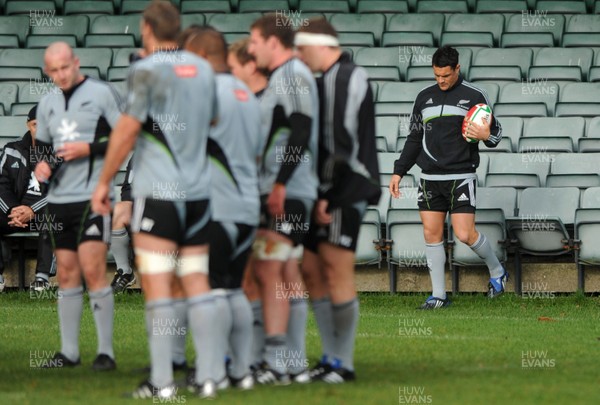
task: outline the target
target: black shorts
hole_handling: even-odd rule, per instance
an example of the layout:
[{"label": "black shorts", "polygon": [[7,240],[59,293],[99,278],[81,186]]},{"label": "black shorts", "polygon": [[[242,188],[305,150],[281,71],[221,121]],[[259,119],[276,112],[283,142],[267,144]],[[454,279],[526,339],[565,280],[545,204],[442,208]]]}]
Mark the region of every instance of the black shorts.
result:
[{"label": "black shorts", "polygon": [[170,201],[145,198],[135,198],[131,223],[131,228],[134,233],[144,233],[170,240],[181,246],[194,246],[208,244],[210,239],[210,207],[209,200],[187,201]]},{"label": "black shorts", "polygon": [[332,216],[332,221],[329,225],[323,226],[318,225],[314,220],[311,221],[309,234],[304,243],[305,248],[316,253],[318,248],[318,244],[325,242],[329,243],[338,247],[353,251],[355,251],[357,246],[358,236],[363,217],[368,203],[366,202],[359,202],[351,206],[334,208],[329,212]]},{"label": "black shorts", "polygon": [[211,222],[211,249],[209,255],[209,276],[211,288],[237,289],[241,288],[244,272],[248,259],[252,250],[252,246],[256,232],[256,227],[250,225],[227,222]]},{"label": "black shorts", "polygon": [[111,219],[109,215],[104,216],[96,214],[91,210],[91,204],[88,200],[83,202],[59,204],[48,203],[47,208],[47,221],[51,239],[54,249],[63,249],[77,251],[79,245],[88,241],[96,241],[103,242],[107,244],[110,242],[111,228]]},{"label": "black shorts", "polygon": [[421,179],[418,192],[418,206],[420,211],[434,211],[456,213],[475,213],[476,199],[476,178],[468,178],[470,179],[450,180],[436,181]]},{"label": "black shorts", "polygon": [[266,202],[268,196],[261,196],[260,229],[266,229],[274,231],[290,240],[294,246],[302,244],[309,231],[310,218],[314,202],[309,200],[293,199],[286,199],[284,205],[284,215],[274,217],[269,214]]}]

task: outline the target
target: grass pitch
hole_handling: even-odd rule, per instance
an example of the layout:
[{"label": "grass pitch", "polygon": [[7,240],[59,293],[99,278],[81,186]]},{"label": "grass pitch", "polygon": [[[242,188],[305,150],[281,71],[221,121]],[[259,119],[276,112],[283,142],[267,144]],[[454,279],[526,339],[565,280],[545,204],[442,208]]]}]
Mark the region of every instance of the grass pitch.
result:
[{"label": "grass pitch", "polygon": [[[358,380],[351,384],[333,386],[320,383],[282,387],[259,387],[249,392],[228,391],[221,393],[215,403],[230,404],[427,404],[600,404],[600,298],[578,295],[525,299],[509,293],[491,302],[481,295],[461,295],[452,298],[453,304],[445,309],[425,312],[414,309],[426,299],[425,295],[362,294],[355,362]],[[95,327],[88,303],[84,310],[80,342],[82,366],[72,370],[45,370],[36,367],[37,359],[52,356],[60,347],[55,294],[32,295],[28,292],[4,292],[0,297],[0,404],[112,404],[137,402],[122,397],[147,376],[134,370],[149,364],[144,324],[143,298],[138,292],[116,296],[114,345],[118,368],[117,372],[95,373],[90,369],[96,350]],[[320,344],[314,320],[310,314],[307,335],[308,354],[312,365],[320,354]],[[198,403],[202,402],[181,388],[174,403]],[[192,345],[188,340],[188,359],[193,357]],[[138,403],[161,403],[147,399]]]}]

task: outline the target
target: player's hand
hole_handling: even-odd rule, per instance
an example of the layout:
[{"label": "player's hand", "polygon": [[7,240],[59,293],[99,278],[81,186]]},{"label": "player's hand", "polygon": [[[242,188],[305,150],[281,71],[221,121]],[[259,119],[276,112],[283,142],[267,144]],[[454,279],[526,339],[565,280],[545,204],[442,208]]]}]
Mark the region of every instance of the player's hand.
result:
[{"label": "player's hand", "polygon": [[483,124],[479,125],[471,121],[467,126],[466,131],[466,136],[470,138],[479,140],[483,141],[487,141],[490,136],[490,125],[492,124],[483,119]]},{"label": "player's hand", "polygon": [[69,143],[65,143],[62,147],[57,150],[56,155],[61,158],[65,161],[69,161],[88,156],[90,155],[90,144],[85,142],[73,142]]},{"label": "player's hand", "polygon": [[46,183],[49,179],[52,173],[52,171],[48,163],[44,161],[40,161],[42,162],[37,163],[36,168],[35,166],[34,174],[37,180],[41,183]]},{"label": "player's hand", "polygon": [[395,198],[399,198],[400,196],[400,189],[399,185],[402,177],[398,175],[394,174],[391,178],[389,186],[389,188],[391,195]]},{"label": "player's hand", "polygon": [[285,214],[284,206],[286,194],[286,190],[285,185],[276,183],[273,188],[267,200],[267,205],[269,212],[270,216],[280,216]]},{"label": "player's hand", "polygon": [[8,216],[12,220],[8,224],[12,226],[21,227],[27,227],[27,225],[35,215],[33,211],[30,207],[25,205],[21,205],[13,208]]},{"label": "player's hand", "polygon": [[91,200],[92,211],[100,215],[109,215],[110,213],[109,185],[102,183],[98,183],[94,191]]},{"label": "player's hand", "polygon": [[315,213],[315,219],[318,225],[322,225],[322,226],[330,224],[332,222],[332,218],[331,214],[327,212],[328,204],[327,200],[322,199],[317,201]]}]

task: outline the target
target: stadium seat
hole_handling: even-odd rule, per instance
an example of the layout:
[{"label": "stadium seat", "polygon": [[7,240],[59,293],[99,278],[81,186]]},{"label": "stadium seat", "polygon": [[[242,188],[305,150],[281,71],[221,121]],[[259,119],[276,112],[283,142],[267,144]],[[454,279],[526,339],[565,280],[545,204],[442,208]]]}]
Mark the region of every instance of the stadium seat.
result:
[{"label": "stadium seat", "polygon": [[573,81],[578,82],[582,81],[582,72],[580,66],[530,66],[527,78],[530,80],[540,80],[563,81]]},{"label": "stadium seat", "polygon": [[261,13],[244,13],[240,14],[216,14],[211,16],[208,20],[208,24],[218,30],[224,33],[229,32],[245,32],[249,33],[251,24],[256,20],[261,17]]},{"label": "stadium seat", "polygon": [[[20,44],[24,46],[27,35],[29,31],[31,20],[26,16],[0,16],[0,35],[13,35],[17,36]],[[35,24],[32,29],[38,28]]]},{"label": "stadium seat", "polygon": [[180,14],[181,24],[181,28],[184,29],[190,26],[191,25],[196,24],[201,26],[205,25],[206,21],[205,16],[202,14],[182,14],[181,16]]},{"label": "stadium seat", "polygon": [[499,93],[499,88],[498,84],[488,81],[481,82],[475,82],[470,84],[486,92],[487,96],[492,107],[497,102]]},{"label": "stadium seat", "polygon": [[548,14],[586,14],[586,6],[584,1],[555,1],[537,0],[535,10],[542,11]]},{"label": "stadium seat", "polygon": [[[381,14],[333,14],[330,18],[330,22],[339,33],[371,33],[375,40],[375,44],[379,45],[382,39],[382,34],[385,27],[385,16]],[[370,47],[374,45],[366,45]]]},{"label": "stadium seat", "polygon": [[381,45],[382,47],[403,46],[410,46],[433,47],[435,43],[431,32],[385,32],[383,35]]},{"label": "stadium seat", "polygon": [[34,19],[42,19],[50,17],[54,17],[56,13],[56,9],[54,1],[7,1],[5,5],[5,15],[25,14]]},{"label": "stadium seat", "polygon": [[66,16],[56,17],[47,21],[47,23],[43,25],[35,25],[31,27],[31,34],[40,35],[47,35],[51,36],[60,35],[72,35],[76,37],[78,46],[83,46],[84,36],[88,33],[89,17],[82,15],[75,15],[73,16]]},{"label": "stadium seat", "polygon": [[386,144],[385,151],[391,152],[395,149],[396,139],[399,134],[399,121],[397,117],[375,117],[375,133],[378,138],[381,137],[386,140]]},{"label": "stadium seat", "polygon": [[471,66],[469,73],[469,81],[491,81],[495,82],[499,81],[506,81],[521,82],[521,69],[517,66]]},{"label": "stadium seat", "polygon": [[585,137],[579,138],[578,143],[578,152],[583,153],[600,152],[600,117],[593,117],[587,124]]},{"label": "stadium seat", "polygon": [[85,48],[104,48],[108,47],[113,48],[130,48],[135,46],[135,39],[133,35],[129,34],[88,34],[85,38]]},{"label": "stadium seat", "polygon": [[[398,50],[391,48],[362,48],[355,54],[354,61],[355,63],[362,66],[376,66],[399,67],[399,63],[402,63],[402,59],[399,56]],[[410,59],[410,55],[408,55],[405,62],[407,69]]]},{"label": "stadium seat", "polygon": [[540,256],[553,256],[571,253],[576,243],[565,227],[575,224],[575,212],[579,206],[580,189],[573,187],[563,187],[561,188],[528,188],[522,192],[519,208],[519,217],[506,219],[509,237],[518,240],[515,261],[515,285],[519,287],[518,293],[520,293],[521,277],[521,254]]},{"label": "stadium seat", "polygon": [[45,51],[44,49],[6,49],[0,52],[0,66],[29,67],[43,67],[43,55]]},{"label": "stadium seat", "polygon": [[480,14],[487,13],[502,13],[509,14],[522,13],[522,11],[526,11],[528,7],[526,1],[522,0],[518,0],[502,1],[492,0],[486,1],[478,0],[476,7],[476,13]]},{"label": "stadium seat", "polygon": [[46,81],[36,82],[38,81],[32,81],[28,82],[19,84],[18,101],[21,103],[37,103],[41,98],[47,94],[52,93],[60,93],[60,91],[52,82]]},{"label": "stadium seat", "polygon": [[13,116],[0,116],[0,137],[21,137],[27,130],[26,124],[26,120],[21,116],[11,117]]},{"label": "stadium seat", "polygon": [[432,82],[435,80],[432,69],[431,67],[423,66],[412,66],[408,68],[407,77],[407,81],[410,82],[420,81],[423,82]]},{"label": "stadium seat", "polygon": [[395,283],[396,277],[397,267],[427,267],[427,260],[425,254],[425,242],[423,234],[423,226],[417,209],[389,209],[386,225],[386,238],[393,241],[388,256],[388,266],[390,277],[391,291],[395,293],[396,289]]},{"label": "stadium seat", "polygon": [[118,48],[113,51],[113,57],[111,65],[113,67],[121,67],[130,65],[129,59],[131,54],[137,52],[139,48]]},{"label": "stadium seat", "polygon": [[471,47],[483,47],[492,48],[494,45],[493,35],[489,32],[443,32],[440,46],[449,46],[456,47],[460,46]]},{"label": "stadium seat", "polygon": [[380,136],[376,136],[376,149],[378,153],[387,153],[388,151],[387,142],[385,137]]},{"label": "stadium seat", "polygon": [[0,66],[0,81],[12,81],[14,82],[19,81],[42,80],[42,72],[41,68],[35,67],[8,67]]},{"label": "stadium seat", "polygon": [[112,50],[108,48],[77,48],[73,50],[78,57],[80,61],[81,66],[94,66],[98,68],[102,79],[106,78],[108,67],[110,66],[112,58]]},{"label": "stadium seat", "polygon": [[477,187],[477,201],[476,199],[477,209],[483,208],[484,209],[502,209],[505,218],[516,216],[517,214],[517,189],[510,187]]},{"label": "stadium seat", "polygon": [[523,118],[517,117],[503,117],[500,119],[498,119],[502,127],[502,133],[503,137],[500,144],[496,149],[502,146],[503,142],[507,142],[510,146],[511,152],[516,152],[518,147],[519,140],[522,135],[523,128],[524,124],[523,122]]},{"label": "stadium seat", "polygon": [[[149,4],[150,0],[123,0],[120,7],[120,14],[124,15],[129,14],[141,14],[144,10]],[[180,6],[178,1],[172,1],[179,9]]]},{"label": "stadium seat", "polygon": [[[583,118],[579,117],[559,118],[550,117],[548,118],[531,118],[524,127],[523,138],[538,138],[543,137],[566,138],[570,141],[570,145],[576,145],[578,141],[578,139],[584,136],[585,122]],[[573,150],[573,146],[570,146],[569,151]]]},{"label": "stadium seat", "polygon": [[28,35],[26,42],[26,48],[31,49],[40,48],[44,48],[44,49],[52,43],[58,41],[66,42],[68,44],[73,48],[77,46],[77,40],[75,36],[71,35]]},{"label": "stadium seat", "polygon": [[574,147],[571,138],[567,137],[557,137],[538,136],[534,137],[520,138],[517,153],[534,153],[563,152],[573,152]]},{"label": "stadium seat", "polygon": [[413,106],[413,102],[403,102],[390,101],[386,102],[375,102],[375,116],[393,116],[397,117],[401,115],[408,115],[412,113]]},{"label": "stadium seat", "polygon": [[527,48],[538,47],[554,47],[554,36],[550,33],[514,33],[503,33],[501,37],[501,48],[514,48],[523,47]]},{"label": "stadium seat", "polygon": [[578,247],[575,251],[575,260],[578,270],[578,290],[585,291],[585,274],[586,266],[598,266],[600,263],[600,251],[598,241],[600,238],[600,209],[597,205],[593,207],[584,207],[576,210],[575,216],[574,233],[575,240],[578,241]]},{"label": "stadium seat", "polygon": [[0,102],[4,107],[4,111],[9,111],[12,104],[17,102],[19,92],[19,88],[16,83],[6,82],[0,82]]},{"label": "stadium seat", "polygon": [[105,78],[101,76],[100,72],[98,67],[94,66],[81,66],[80,68],[80,72],[84,75],[88,76],[91,78],[98,80],[104,80]]},{"label": "stadium seat", "polygon": [[390,206],[390,197],[391,197],[388,186],[384,186],[386,187],[381,187],[381,195],[378,204],[367,207],[369,208],[373,208],[378,210],[382,223],[385,223],[387,216],[387,212]]},{"label": "stadium seat", "polygon": [[[525,14],[520,13],[511,15],[508,19],[506,27],[505,34],[521,34],[524,41],[532,42],[532,46],[559,46],[565,26],[565,16],[556,14],[552,15],[530,12]],[[553,44],[547,45],[547,34],[551,33],[553,37]],[[530,37],[526,41],[525,37]]]},{"label": "stadium seat", "polygon": [[378,210],[370,208],[366,210],[366,211],[362,221],[358,236],[355,260],[355,265],[370,265],[377,264],[379,268],[381,264],[381,250],[377,249],[374,241],[377,241],[381,239],[381,223]]},{"label": "stadium seat", "polygon": [[556,103],[558,99],[559,88],[556,83],[543,81],[536,82],[514,83],[510,83],[504,86],[500,93],[499,102],[494,107],[494,111],[497,117],[502,116],[536,117],[553,116]]},{"label": "stadium seat", "polygon": [[547,176],[546,183],[546,187],[576,187],[582,190],[586,189],[590,187],[600,187],[600,175],[593,173],[567,174],[552,174],[552,173]]},{"label": "stadium seat", "polygon": [[420,33],[432,34],[435,44],[439,44],[443,30],[445,18],[443,14],[397,14],[388,19],[387,30],[389,32],[404,32],[416,34]]},{"label": "stadium seat", "polygon": [[464,13],[468,13],[468,7],[466,1],[456,0],[420,0],[417,4],[417,13]]},{"label": "stadium seat", "polygon": [[396,1],[384,0],[378,0],[362,1],[358,0],[357,13],[361,14],[366,13],[387,13],[391,14],[408,13],[408,4],[406,1],[394,0]]},{"label": "stadium seat", "polygon": [[242,13],[249,12],[274,12],[277,10],[281,11],[289,9],[289,5],[287,0],[240,0],[238,7],[238,12]]},{"label": "stadium seat", "polygon": [[107,76],[107,80],[112,82],[117,81],[122,81],[127,79],[127,76],[129,68],[127,67],[110,67],[108,70]]},{"label": "stadium seat", "polygon": [[0,49],[11,48],[19,48],[19,44],[18,37],[15,35],[0,35]]},{"label": "stadium seat", "polygon": [[13,116],[27,116],[29,112],[37,103],[15,103],[11,105],[10,115]]},{"label": "stadium seat", "polygon": [[559,100],[556,106],[556,116],[564,117],[573,116],[594,117],[600,115],[600,102],[598,99],[598,91],[600,91],[600,83],[572,83],[568,84],[562,89]]},{"label": "stadium seat", "polygon": [[422,83],[417,82],[415,83],[401,83],[398,82],[394,83],[385,83],[379,90],[378,101],[387,102],[401,102],[414,103],[417,94],[423,89],[428,86]]},{"label": "stadium seat", "polygon": [[590,208],[600,209],[600,187],[592,187],[582,192],[581,207],[585,209]]},{"label": "stadium seat", "polygon": [[510,49],[482,49],[474,56],[472,64],[474,66],[486,66],[490,65],[505,66],[518,66],[521,71],[521,77],[524,79],[533,60],[533,53],[531,49],[520,48]]},{"label": "stadium seat", "polygon": [[562,39],[562,47],[568,48],[569,47],[600,47],[600,33],[564,33]]},{"label": "stadium seat", "polygon": [[228,0],[209,0],[201,1],[187,0],[189,1],[184,0],[181,4],[181,10],[180,8],[182,14],[193,13],[220,13],[227,14],[231,13],[231,9],[230,4]]},{"label": "stadium seat", "polygon": [[64,10],[64,15],[90,14],[94,14],[111,15],[115,14],[113,5],[113,1],[71,1],[67,0],[65,3]]},{"label": "stadium seat", "polygon": [[371,47],[375,46],[375,42],[373,34],[369,32],[338,32],[338,39],[341,46],[352,46]]},{"label": "stadium seat", "polygon": [[366,70],[370,80],[383,81],[400,81],[400,76],[399,71],[397,67],[377,66],[364,66],[365,71]]},{"label": "stadium seat", "polygon": [[333,13],[350,13],[348,2],[344,0],[330,0],[326,1],[312,0],[300,0],[298,9],[304,12],[310,12]]},{"label": "stadium seat", "polygon": [[591,82],[600,82],[600,66],[593,66],[592,68],[591,66],[588,76],[588,81]]},{"label": "stadium seat", "polygon": [[543,48],[538,51],[535,57],[533,66],[578,66],[581,68],[583,80],[587,82],[587,75],[593,60],[593,50],[588,48]]},{"label": "stadium seat", "polygon": [[[500,14],[453,14],[446,19],[445,28],[445,32],[466,32],[491,33],[496,47],[500,42],[500,37],[504,28],[504,16]],[[488,60],[486,64],[490,64]]]},{"label": "stadium seat", "polygon": [[141,39],[140,28],[140,16],[136,15],[128,15],[122,16],[99,16],[91,23],[90,34],[132,34],[135,38],[136,44],[140,44]]},{"label": "stadium seat", "polygon": [[555,157],[550,169],[552,174],[578,174],[587,173],[600,174],[600,153],[591,153],[589,154],[557,154]]},{"label": "stadium seat", "polygon": [[543,186],[550,169],[550,163],[554,160],[554,155],[541,153],[509,154],[498,153],[489,155],[490,161],[488,172],[485,183],[485,187],[514,187],[518,189],[522,189],[526,187],[538,187]]},{"label": "stadium seat", "polygon": [[572,15],[567,22],[565,32],[564,34],[579,33],[598,33],[600,25],[600,15],[584,14],[577,15]]}]

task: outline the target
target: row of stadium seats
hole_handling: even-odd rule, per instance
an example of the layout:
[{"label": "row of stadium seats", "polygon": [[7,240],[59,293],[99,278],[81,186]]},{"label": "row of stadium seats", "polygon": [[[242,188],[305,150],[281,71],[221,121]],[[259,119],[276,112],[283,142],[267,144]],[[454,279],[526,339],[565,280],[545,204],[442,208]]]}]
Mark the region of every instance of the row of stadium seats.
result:
[{"label": "row of stadium seats", "polygon": [[[576,187],[582,189],[593,187],[600,187],[600,153],[575,154],[571,153],[552,153],[541,151],[536,153],[480,153],[480,162],[477,172],[478,184],[482,187],[514,187],[520,191],[528,187]],[[394,163],[399,157],[399,153],[391,153],[379,152],[378,157],[381,178],[380,182],[382,186],[387,186],[393,173]],[[408,187],[417,187],[421,170],[415,165],[402,180],[402,185]]]},{"label": "row of stadium seats", "polygon": [[[596,0],[574,0],[568,1],[546,0],[516,0],[506,1],[484,0],[357,0],[331,0],[325,1],[309,0],[171,0],[183,13],[196,12],[229,13],[236,11],[242,13],[292,9],[310,12],[347,13],[353,11],[357,13],[470,13],[518,13],[529,10],[554,14],[575,14],[600,13],[600,2]],[[0,8],[6,15],[27,14],[32,9],[48,12],[56,12],[66,15],[82,13],[99,14],[119,14],[141,13],[149,0],[130,0],[81,1],[73,0],[31,1],[26,2],[11,0],[0,0]]]},{"label": "row of stadium seats", "polygon": [[[486,235],[500,261],[506,263],[509,250],[519,257],[525,254],[539,256],[555,256],[573,253],[579,272],[579,288],[583,288],[583,266],[600,264],[600,249],[597,240],[600,229],[600,187],[589,188],[582,192],[577,187],[556,188],[526,188],[518,199],[515,188],[478,188],[477,193],[477,210],[475,219],[477,228]],[[366,265],[381,264],[383,260],[382,252],[386,252],[386,259],[390,273],[390,287],[394,292],[396,267],[423,267],[427,265],[422,225],[417,208],[417,188],[401,188],[401,198],[391,199],[385,188],[378,207],[369,207],[362,224],[357,248],[357,263]],[[446,225],[447,242],[450,247],[450,264],[453,269],[458,266],[484,265],[483,261],[454,236],[452,225],[449,220]],[[520,260],[516,258],[515,286],[520,287],[521,270]]]},{"label": "row of stadium seats", "polygon": [[[576,152],[583,153],[600,152],[600,117],[595,117],[587,121],[582,117],[537,117],[526,119],[519,117],[503,117],[499,118],[502,127],[503,140],[494,148],[480,148],[481,153],[514,152],[524,153],[528,151],[545,152]],[[379,116],[375,118],[378,152],[401,152],[411,129],[410,116],[391,117],[387,116]]]},{"label": "row of stadium seats", "polygon": [[[447,44],[461,46],[504,47],[554,47],[600,46],[598,27],[600,22],[600,15],[544,15],[514,14],[510,15],[494,14],[481,15],[471,14],[466,15],[420,14],[351,14],[336,13],[326,16],[340,33],[342,45],[363,46],[437,46]],[[78,46],[84,45],[84,35],[89,34],[107,34],[124,35],[123,41],[132,35],[136,45],[140,45],[139,15],[110,16],[98,14],[94,15],[73,15],[62,17],[36,16],[20,16],[0,17],[1,46],[14,46],[15,35],[20,47],[26,46],[26,35],[75,35]],[[241,14],[210,14],[194,13],[182,15],[182,23],[184,27],[194,23],[211,25],[223,32],[235,33],[248,32],[249,27],[262,13],[253,12]],[[293,24],[300,25],[306,18],[324,16],[324,13],[303,12],[301,14],[289,16]]]}]

